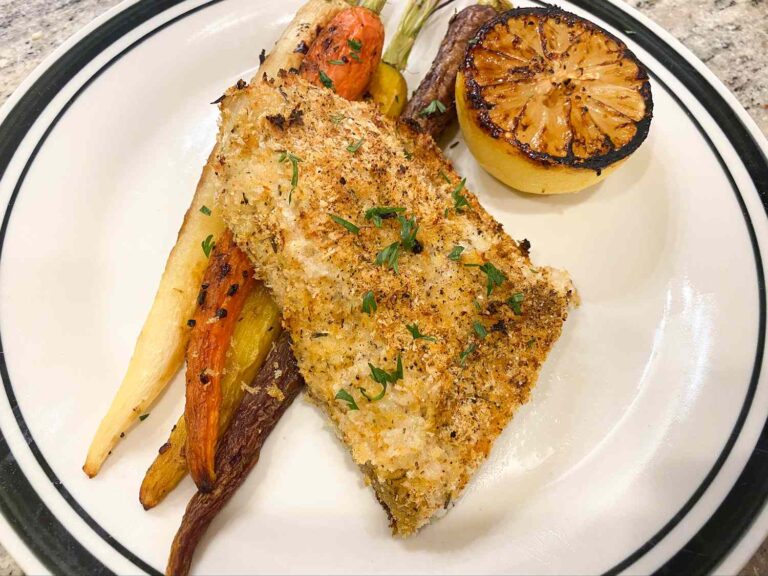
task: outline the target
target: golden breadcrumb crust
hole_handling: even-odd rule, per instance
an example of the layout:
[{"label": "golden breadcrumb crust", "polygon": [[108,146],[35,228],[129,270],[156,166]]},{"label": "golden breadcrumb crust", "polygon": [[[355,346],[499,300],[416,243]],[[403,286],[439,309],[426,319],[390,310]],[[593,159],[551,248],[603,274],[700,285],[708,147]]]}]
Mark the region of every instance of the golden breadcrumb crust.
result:
[{"label": "golden breadcrumb crust", "polygon": [[[568,275],[558,270],[533,267],[528,257],[528,242],[514,242],[466,188],[454,193],[461,180],[432,140],[386,118],[365,103],[345,101],[327,89],[314,87],[289,73],[237,91],[250,102],[221,124],[229,128],[219,135],[221,153],[212,166],[219,180],[218,206],[238,242],[254,261],[257,274],[272,290],[293,340],[294,351],[312,399],[326,412],[387,511],[395,534],[410,535],[455,500],[517,408],[528,400],[542,362],[560,334],[574,291]],[[374,263],[380,250],[400,240],[401,223],[395,218],[384,219],[378,228],[363,215],[374,206],[404,207],[404,217],[417,219],[419,251],[399,249],[398,272]],[[393,373],[401,356],[404,377],[389,385],[381,400],[371,401],[383,388],[372,380],[369,364]],[[477,264],[490,263],[507,276],[488,296],[488,275]],[[378,309],[370,315],[361,309],[366,292],[373,291]],[[357,235],[329,217],[335,215],[359,227]],[[431,339],[415,339],[406,325],[414,325]],[[341,389],[350,395],[359,409],[335,397]],[[456,245],[465,248],[457,261],[448,257]],[[467,206],[455,208],[459,198],[466,198]]]}]

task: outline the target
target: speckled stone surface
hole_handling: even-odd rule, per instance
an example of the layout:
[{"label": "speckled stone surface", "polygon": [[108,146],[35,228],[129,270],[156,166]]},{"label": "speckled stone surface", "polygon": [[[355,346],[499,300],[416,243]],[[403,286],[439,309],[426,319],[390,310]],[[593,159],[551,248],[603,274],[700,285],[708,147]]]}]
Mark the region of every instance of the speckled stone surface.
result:
[{"label": "speckled stone surface", "polygon": [[[706,63],[729,88],[756,121],[764,133],[768,134],[768,0],[626,0],[633,6],[658,23],[676,37]],[[0,0],[0,103],[6,100],[16,88],[41,60],[81,27],[116,4],[120,0]],[[768,574],[768,545],[764,545],[740,576],[753,576]],[[0,576],[19,575],[23,572],[0,546]]]}]

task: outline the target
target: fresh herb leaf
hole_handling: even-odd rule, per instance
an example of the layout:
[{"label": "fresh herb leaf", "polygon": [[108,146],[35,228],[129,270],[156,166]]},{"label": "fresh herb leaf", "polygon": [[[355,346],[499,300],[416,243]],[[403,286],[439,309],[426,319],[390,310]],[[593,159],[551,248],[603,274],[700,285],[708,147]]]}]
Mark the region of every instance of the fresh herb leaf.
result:
[{"label": "fresh herb leaf", "polygon": [[449,259],[455,261],[459,261],[462,253],[465,249],[465,248],[459,245],[455,245],[451,251],[448,256]]},{"label": "fresh herb leaf", "polygon": [[473,328],[476,334],[482,339],[483,339],[487,336],[488,332],[484,325],[478,321],[474,321],[476,322],[473,322]]},{"label": "fresh herb leaf", "polygon": [[407,330],[409,331],[415,341],[416,340],[423,339],[432,342],[437,342],[436,337],[428,335],[422,334],[419,329],[416,323],[410,325],[406,325]]},{"label": "fresh herb leaf", "polygon": [[447,182],[445,183],[451,184],[451,181],[445,172],[441,169],[439,172],[440,176]]},{"label": "fresh herb leaf", "polygon": [[319,77],[322,84],[327,88],[335,91],[334,85],[332,80],[323,70],[319,70]]},{"label": "fresh herb leaf", "polygon": [[360,147],[364,141],[364,137],[362,137],[357,141],[349,144],[346,148],[347,151],[351,153],[355,153]]},{"label": "fresh herb leaf", "polygon": [[467,198],[461,193],[464,187],[466,182],[466,178],[462,178],[460,182],[452,192],[451,194],[454,201],[454,207],[458,212],[464,207],[469,205]]},{"label": "fresh herb leaf", "polygon": [[200,207],[200,212],[207,216],[210,216],[212,212],[211,209],[204,205]]},{"label": "fresh herb leaf", "polygon": [[[302,161],[300,158],[289,152],[282,152],[278,162],[282,163],[289,160],[292,166],[291,189],[291,195],[298,183],[299,173],[298,166],[298,162]],[[290,200],[291,196],[289,196],[289,204]]]},{"label": "fresh herb leaf", "polygon": [[480,270],[486,274],[487,278],[487,296],[490,296],[494,289],[502,284],[507,278],[505,274],[499,270],[490,262],[486,262],[485,264],[479,266]]},{"label": "fresh herb leaf", "polygon": [[335,396],[335,400],[341,400],[347,403],[349,410],[359,410],[359,408],[351,394],[344,389],[340,389]]},{"label": "fresh herb leaf", "polygon": [[416,237],[419,228],[415,217],[407,218],[401,215],[398,215],[398,220],[401,225],[401,245],[404,249],[409,251],[413,250],[417,242]]},{"label": "fresh herb leaf", "polygon": [[335,65],[343,65],[346,63],[342,60],[338,60],[334,59],[335,60],[329,60],[329,63]]},{"label": "fresh herb leaf", "polygon": [[358,62],[361,62],[361,60],[360,56],[358,52],[351,52],[350,55],[350,57]]},{"label": "fresh herb leaf", "polygon": [[441,102],[436,99],[431,101],[428,105],[421,110],[419,114],[421,116],[430,116],[444,113],[447,109],[445,105]]},{"label": "fresh herb leaf", "polygon": [[329,213],[329,217],[335,222],[354,234],[359,234],[360,230],[357,226],[350,222],[338,216]]},{"label": "fresh herb leaf", "polygon": [[358,40],[353,38],[349,38],[347,41],[348,46],[350,47],[352,51],[357,52],[359,52],[362,48],[362,42]]},{"label": "fresh herb leaf", "polygon": [[377,255],[375,262],[376,265],[381,265],[392,268],[397,275],[399,272],[398,265],[398,261],[400,253],[400,241],[391,244],[380,251]]},{"label": "fresh herb leaf", "polygon": [[482,308],[480,303],[477,299],[473,299],[473,304],[477,311],[481,311]]},{"label": "fresh herb leaf", "polygon": [[473,343],[468,346],[459,356],[459,362],[462,367],[466,366],[466,361],[469,356],[476,350],[476,345]]},{"label": "fresh herb leaf", "polygon": [[145,419],[149,417],[150,414],[148,413],[146,413],[141,415],[140,414],[139,419],[140,421],[144,421]]},{"label": "fresh herb leaf", "polygon": [[524,299],[524,294],[521,292],[519,292],[514,294],[505,301],[512,309],[516,316],[522,314],[521,304]]},{"label": "fresh herb leaf", "polygon": [[413,153],[406,149],[403,150],[404,154],[404,155],[407,160],[411,160],[413,157]]},{"label": "fresh herb leaf", "polygon": [[209,257],[212,250],[215,244],[213,240],[213,235],[208,235],[205,240],[201,242],[202,249],[206,257]]},{"label": "fresh herb leaf", "polygon": [[396,369],[390,373],[383,369],[376,367],[370,363],[368,364],[371,372],[370,376],[373,381],[383,386],[381,391],[376,397],[370,397],[365,389],[361,387],[360,391],[366,399],[372,402],[378,401],[383,398],[386,392],[388,384],[393,384],[403,378],[403,369],[401,356],[398,354]]},{"label": "fresh herb leaf", "polygon": [[401,207],[395,207],[384,206],[380,207],[373,207],[365,211],[365,220],[372,220],[375,226],[379,228],[381,227],[383,219],[394,217],[400,213],[405,212],[405,208]]},{"label": "fresh herb leaf", "polygon": [[532,337],[526,344],[527,348],[531,348],[536,342],[536,339]]},{"label": "fresh herb leaf", "polygon": [[369,291],[364,294],[362,302],[362,312],[369,314],[371,317],[377,310],[377,305],[373,291]]},{"label": "fresh herb leaf", "polygon": [[333,124],[339,124],[348,117],[343,114],[335,114],[337,115],[332,115],[330,118]]}]

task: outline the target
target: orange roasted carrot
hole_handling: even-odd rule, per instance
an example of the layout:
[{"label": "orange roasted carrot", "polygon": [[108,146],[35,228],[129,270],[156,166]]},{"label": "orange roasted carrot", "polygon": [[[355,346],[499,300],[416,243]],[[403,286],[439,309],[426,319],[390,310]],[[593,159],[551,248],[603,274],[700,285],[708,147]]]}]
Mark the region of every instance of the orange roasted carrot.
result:
[{"label": "orange roasted carrot", "polygon": [[[248,293],[253,287],[253,269],[247,257],[234,243],[231,232],[227,231],[219,240],[214,249],[203,281],[187,353],[187,390],[185,417],[188,433],[186,452],[187,463],[192,477],[200,492],[210,491],[215,479],[215,456],[218,439],[221,398],[221,377],[237,317]],[[383,26],[376,12],[364,7],[353,7],[342,11],[334,17],[309,48],[301,67],[301,76],[318,85],[325,85],[348,99],[359,99],[364,93],[380,61],[384,38]],[[241,283],[232,295],[230,292],[230,280]]]},{"label": "orange roasted carrot", "polygon": [[187,353],[185,418],[188,432],[186,456],[191,475],[200,491],[210,491],[215,479],[215,456],[219,430],[219,420],[221,400],[221,381],[232,336],[245,300],[254,287],[253,269],[248,257],[236,246],[231,232],[227,230],[221,236],[213,249],[198,297],[198,305],[190,324],[192,328]]},{"label": "orange roasted carrot", "polygon": [[301,76],[316,85],[323,85],[334,90],[339,95],[350,100],[356,100],[362,98],[381,58],[384,40],[384,28],[378,15],[368,8],[357,6],[342,11],[335,16],[328,25],[318,36],[309,49],[301,66]]}]

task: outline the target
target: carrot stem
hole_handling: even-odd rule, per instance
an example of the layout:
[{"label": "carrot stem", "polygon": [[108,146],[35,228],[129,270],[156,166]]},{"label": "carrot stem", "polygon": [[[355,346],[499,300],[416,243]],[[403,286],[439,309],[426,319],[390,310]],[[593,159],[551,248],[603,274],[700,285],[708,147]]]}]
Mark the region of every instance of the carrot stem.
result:
[{"label": "carrot stem", "polygon": [[380,14],[387,1],[388,0],[362,0],[359,5],[372,11],[377,14]]},{"label": "carrot stem", "polygon": [[418,34],[437,5],[438,0],[410,0],[402,17],[395,34],[382,57],[383,61],[401,71],[405,69],[413,45]]}]

